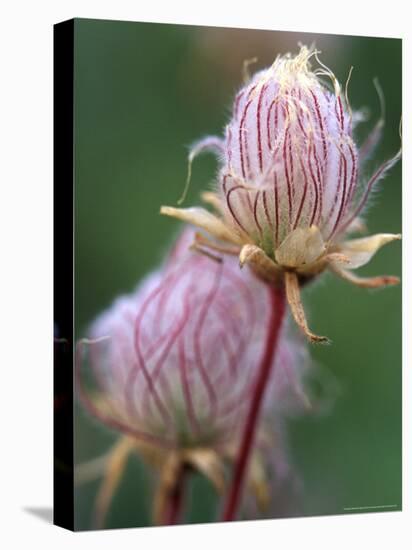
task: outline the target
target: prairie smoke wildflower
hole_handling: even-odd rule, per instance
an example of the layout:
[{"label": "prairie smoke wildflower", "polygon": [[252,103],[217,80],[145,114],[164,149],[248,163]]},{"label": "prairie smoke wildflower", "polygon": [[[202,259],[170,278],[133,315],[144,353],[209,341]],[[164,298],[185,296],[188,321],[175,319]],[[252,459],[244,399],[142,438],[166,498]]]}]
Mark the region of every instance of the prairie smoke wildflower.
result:
[{"label": "prairie smoke wildflower", "polygon": [[[220,262],[188,250],[194,234],[185,232],[170,255],[162,269],[148,276],[133,294],[117,299],[111,308],[94,322],[85,341],[80,344],[77,370],[79,395],[86,409],[99,420],[124,435],[105,459],[96,463],[104,469],[104,481],[97,499],[97,522],[101,525],[128,455],[133,451],[159,470],[159,481],[154,502],[155,522],[172,522],[170,500],[180,500],[180,482],[185,472],[195,469],[204,474],[221,493],[224,487],[224,464],[235,459],[241,431],[246,420],[268,329],[268,318],[271,313],[268,287],[251,274],[242,278],[232,257]],[[267,409],[282,417],[296,401],[303,400],[302,377],[308,364],[304,348],[287,335],[284,327],[266,397]],[[248,483],[258,502],[263,505],[267,499],[267,490],[259,456],[259,445],[270,440],[270,426],[264,428],[264,416],[258,430],[255,451],[251,454]],[[93,386],[86,385],[86,375],[80,369],[86,358]],[[91,468],[87,465],[79,468],[78,478],[86,477]]]},{"label": "prairie smoke wildflower", "polygon": [[[360,278],[351,271],[366,264],[380,247],[389,242],[399,239],[400,235],[382,233],[367,237],[347,240],[347,235],[362,228],[360,216],[375,185],[400,158],[400,152],[380,166],[368,181],[362,181],[361,173],[364,162],[378,142],[383,125],[383,118],[379,121],[363,145],[359,148],[353,137],[353,128],[360,117],[358,113],[352,113],[348,99],[332,72],[317,59],[317,52],[302,47],[298,55],[278,57],[272,66],[255,74],[236,96],[232,117],[226,128],[225,138],[207,137],[194,145],[189,156],[189,177],[192,159],[198,154],[208,150],[217,153],[220,165],[217,192],[203,194],[203,199],[217,211],[212,213],[203,208],[182,208],[162,207],[161,212],[202,228],[219,242],[199,236],[196,244],[239,256],[241,266],[247,263],[263,279],[273,285],[284,287],[295,321],[312,341],[326,341],[325,337],[317,336],[309,330],[300,298],[300,286],[327,268],[344,279],[362,287],[374,288],[399,282],[397,278],[389,276]],[[315,56],[321,66],[312,72],[310,60]],[[333,86],[328,86],[320,80],[320,76],[329,78]]]}]

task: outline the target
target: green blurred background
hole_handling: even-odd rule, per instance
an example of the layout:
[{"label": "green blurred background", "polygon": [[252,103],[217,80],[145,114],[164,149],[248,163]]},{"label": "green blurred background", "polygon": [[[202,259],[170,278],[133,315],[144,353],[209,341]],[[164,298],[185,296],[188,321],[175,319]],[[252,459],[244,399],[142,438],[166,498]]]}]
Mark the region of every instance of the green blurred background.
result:
[{"label": "green blurred background", "polygon": [[[377,75],[386,98],[387,127],[381,144],[369,167],[370,171],[399,148],[399,125],[401,105],[401,40],[108,21],[75,20],[75,230],[76,336],[84,336],[88,323],[118,295],[132,290],[141,277],[157,265],[178,231],[179,222],[158,215],[160,204],[175,204],[182,190],[186,175],[187,146],[205,134],[220,134],[228,119],[233,97],[240,85],[243,60],[258,56],[257,69],[269,65],[278,53],[297,52],[299,42],[316,45],[322,52],[321,59],[332,68],[340,81],[345,82],[351,65],[355,65],[349,90],[353,108],[368,107],[372,118],[358,130],[360,140],[379,115],[379,102],[371,80]],[[312,329],[331,337],[333,346],[312,348],[313,359],[337,379],[339,392],[329,415],[289,421],[290,456],[304,487],[295,515],[344,514],[344,508],[389,505],[391,510],[401,509],[401,287],[377,291],[362,290],[327,275],[303,293]],[[130,460],[106,522],[107,528],[150,525],[151,476],[138,460]],[[396,166],[382,184],[367,217],[369,232],[401,232],[401,166]],[[116,436],[90,419],[77,406],[75,422],[76,462],[81,462],[103,453]],[[214,521],[216,498],[206,482],[197,477],[192,484],[192,505],[187,522]],[[401,245],[396,243],[384,248],[362,272],[366,274],[401,274]],[[187,205],[198,203],[199,192],[212,182],[217,167],[212,157],[205,156],[196,161]],[[76,488],[76,529],[91,529],[91,512],[98,484],[94,482]]]}]

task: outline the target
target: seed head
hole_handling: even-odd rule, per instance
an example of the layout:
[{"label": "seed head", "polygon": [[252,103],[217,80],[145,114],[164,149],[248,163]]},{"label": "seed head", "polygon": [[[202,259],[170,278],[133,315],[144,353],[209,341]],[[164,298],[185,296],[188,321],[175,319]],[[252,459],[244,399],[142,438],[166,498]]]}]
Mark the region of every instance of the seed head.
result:
[{"label": "seed head", "polygon": [[233,226],[234,230],[249,236],[254,243],[262,247],[266,254],[274,259],[275,253],[285,238],[298,228],[304,231],[316,225],[325,241],[338,234],[348,218],[356,187],[358,168],[358,152],[352,137],[352,126],[350,116],[344,105],[335,79],[335,94],[322,85],[316,74],[310,71],[310,51],[303,47],[298,56],[278,58],[271,67],[256,74],[249,84],[242,89],[236,97],[232,119],[226,129],[223,168],[221,174],[221,191],[226,207],[226,218]]},{"label": "seed head", "polygon": [[[188,250],[194,234],[185,231],[162,268],[151,275],[130,295],[117,299],[111,308],[96,320],[89,331],[87,353],[79,357],[79,365],[90,365],[89,374],[93,379],[93,389],[86,388],[85,377],[79,370],[78,385],[81,399],[86,408],[102,422],[126,435],[133,443],[132,447],[152,462],[159,462],[162,468],[166,467],[166,478],[174,478],[173,470],[183,463],[202,470],[220,490],[223,483],[223,460],[232,460],[249,407],[268,329],[269,305],[267,286],[250,273],[243,277],[234,259],[226,258],[220,262]],[[267,394],[266,411],[281,417],[303,399],[302,377],[308,363],[302,344],[288,335],[285,327]],[[261,436],[264,432],[262,419]]]},{"label": "seed head", "polygon": [[[384,163],[365,184],[361,177],[361,167],[378,139],[384,123],[380,120],[362,147],[358,147],[353,136],[354,127],[360,116],[352,112],[347,97],[332,72],[318,60],[316,52],[302,46],[298,55],[278,57],[270,67],[255,74],[236,96],[231,120],[226,128],[224,139],[206,138],[194,146],[189,157],[189,164],[200,151],[212,150],[218,154],[220,166],[216,193],[205,193],[204,198],[218,213],[213,214],[201,208],[182,209],[162,207],[162,212],[201,227],[227,246],[218,246],[222,252],[239,253],[240,265],[250,264],[256,274],[270,284],[285,285],[289,302],[296,321],[313,341],[327,340],[309,332],[300,302],[298,284],[302,284],[327,268],[360,286],[376,287],[397,282],[395,277],[360,279],[349,271],[367,263],[378,249],[386,243],[400,238],[400,235],[382,234],[345,242],[346,234],[362,229],[363,225],[358,217],[366,204],[372,188],[400,158],[400,152]],[[312,71],[311,63],[315,57],[320,67]],[[216,249],[216,242],[208,245]],[[327,77],[327,83],[319,77]]]},{"label": "seed head", "polygon": [[[181,447],[217,445],[233,438],[238,428],[242,426],[248,405],[267,330],[269,310],[268,288],[250,273],[244,277],[239,272],[236,262],[228,258],[221,263],[188,250],[188,245],[193,237],[188,231],[180,240],[162,269],[150,275],[133,294],[117,299],[111,308],[95,321],[89,333],[90,345],[88,356],[92,372],[98,385],[101,408],[104,402],[126,433],[143,433],[166,446]],[[286,409],[299,377],[304,352],[299,342],[295,342],[285,333],[281,341],[272,392],[268,391],[271,404],[279,410]]]}]

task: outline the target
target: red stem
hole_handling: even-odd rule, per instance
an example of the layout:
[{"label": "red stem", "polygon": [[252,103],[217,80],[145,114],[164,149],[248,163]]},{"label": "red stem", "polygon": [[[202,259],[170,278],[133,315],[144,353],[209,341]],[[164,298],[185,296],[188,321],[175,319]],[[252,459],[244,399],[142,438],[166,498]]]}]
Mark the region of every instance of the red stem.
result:
[{"label": "red stem", "polygon": [[238,510],[249,459],[253,445],[257,425],[263,401],[265,390],[271,373],[285,310],[285,296],[284,289],[270,287],[271,304],[270,316],[266,340],[264,356],[260,365],[255,389],[250,406],[250,411],[245,424],[238,455],[236,460],[233,478],[224,510],[222,521],[231,521],[235,519]]},{"label": "red stem", "polygon": [[186,474],[185,470],[186,469],[182,468],[179,478],[177,481],[174,489],[170,495],[169,500],[166,507],[162,524],[165,525],[174,525],[178,523],[181,519],[182,514],[183,510],[184,494],[184,485]]}]

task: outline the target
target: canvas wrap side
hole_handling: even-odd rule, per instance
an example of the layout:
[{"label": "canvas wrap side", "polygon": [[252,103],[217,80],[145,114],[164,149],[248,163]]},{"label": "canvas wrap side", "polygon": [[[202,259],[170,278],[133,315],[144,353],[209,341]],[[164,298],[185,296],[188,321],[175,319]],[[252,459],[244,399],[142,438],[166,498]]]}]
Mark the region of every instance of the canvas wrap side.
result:
[{"label": "canvas wrap side", "polygon": [[74,529],[74,498],[73,485],[74,477],[73,410],[73,370],[74,350],[73,327],[73,304],[74,294],[73,271],[73,200],[74,196],[73,173],[74,148],[73,144],[74,74],[74,19],[54,25],[54,220],[54,519],[54,524],[72,530]]}]

